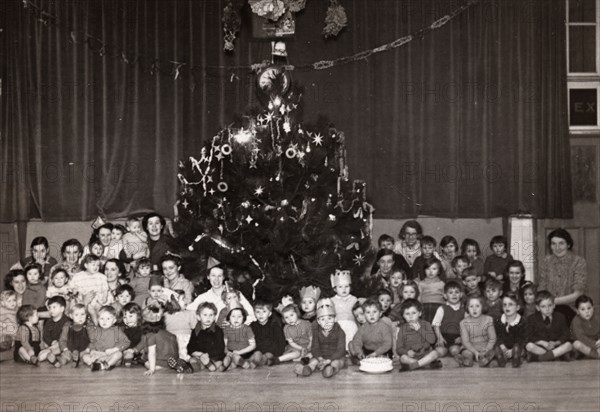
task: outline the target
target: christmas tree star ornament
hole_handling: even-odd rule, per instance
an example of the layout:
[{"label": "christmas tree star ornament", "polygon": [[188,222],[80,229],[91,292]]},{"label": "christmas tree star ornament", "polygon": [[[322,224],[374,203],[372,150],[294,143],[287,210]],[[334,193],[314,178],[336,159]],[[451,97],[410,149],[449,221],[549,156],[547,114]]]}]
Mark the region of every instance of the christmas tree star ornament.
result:
[{"label": "christmas tree star ornament", "polygon": [[261,186],[258,186],[255,190],[255,192],[254,190],[255,195],[259,196],[263,194],[264,190],[265,189]]},{"label": "christmas tree star ornament", "polygon": [[313,143],[318,146],[321,146],[323,142],[323,136],[319,133],[317,133],[313,138]]},{"label": "christmas tree star ornament", "polygon": [[245,221],[249,224],[254,220],[249,214],[245,219]]},{"label": "christmas tree star ornament", "polygon": [[185,202],[180,203],[184,206],[184,208],[188,209],[187,208],[189,204],[186,198],[184,201]]},{"label": "christmas tree star ornament", "polygon": [[362,254],[357,254],[353,259],[356,265],[361,266],[365,258]]}]

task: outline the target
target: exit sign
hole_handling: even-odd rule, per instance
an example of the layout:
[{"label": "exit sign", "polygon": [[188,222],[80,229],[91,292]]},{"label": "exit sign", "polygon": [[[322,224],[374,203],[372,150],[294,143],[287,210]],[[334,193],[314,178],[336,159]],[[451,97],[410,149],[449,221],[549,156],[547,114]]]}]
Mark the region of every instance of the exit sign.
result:
[{"label": "exit sign", "polygon": [[570,126],[598,126],[598,89],[594,88],[579,89],[575,88],[570,88],[569,94]]}]

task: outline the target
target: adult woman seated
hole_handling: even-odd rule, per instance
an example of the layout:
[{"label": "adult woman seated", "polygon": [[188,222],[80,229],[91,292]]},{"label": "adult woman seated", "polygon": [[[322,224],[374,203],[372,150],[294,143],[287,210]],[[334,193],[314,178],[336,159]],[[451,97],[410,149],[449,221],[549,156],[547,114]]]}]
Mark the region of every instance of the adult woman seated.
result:
[{"label": "adult woman seated", "polygon": [[399,240],[394,247],[394,252],[403,256],[411,268],[416,258],[421,255],[421,250],[420,239],[423,234],[422,226],[415,220],[409,220],[404,223],[399,233]]},{"label": "adult woman seated", "polygon": [[150,254],[149,258],[153,266],[152,267],[153,274],[158,275],[162,275],[160,264],[161,258],[169,252],[173,238],[168,234],[162,232],[166,225],[166,221],[163,216],[155,212],[152,212],[145,215],[142,221],[142,226],[148,234],[148,243]]},{"label": "adult woman seated", "polygon": [[49,245],[48,240],[44,237],[35,237],[30,244],[31,255],[13,265],[10,270],[23,269],[31,263],[38,263],[41,267],[46,282],[49,278],[50,272],[52,267],[57,264],[57,260],[49,255]]},{"label": "adult woman seated", "polygon": [[560,228],[553,231],[548,235],[547,239],[552,253],[543,259],[540,266],[539,275],[538,290],[547,290],[555,296],[555,301],[556,309],[565,315],[569,324],[575,315],[573,308],[576,299],[585,292],[587,271],[586,262],[584,258],[575,254],[572,252],[573,240],[571,236],[565,229]]},{"label": "adult woman seated", "polygon": [[51,268],[51,274],[58,269],[64,269],[70,276],[81,271],[82,270],[79,264],[79,260],[83,255],[83,247],[79,240],[75,239],[70,239],[65,241],[61,247],[61,253],[62,261],[57,264]]},{"label": "adult woman seated", "polygon": [[[217,313],[226,307],[226,304],[223,302],[222,295],[225,290],[224,281],[224,268],[220,264],[210,268],[208,278],[212,288],[198,297],[185,309],[195,311],[201,303],[210,302],[214,304],[217,308]],[[256,320],[253,308],[244,295],[240,293],[240,302],[247,314],[246,325]]]},{"label": "adult woman seated", "polygon": [[112,231],[114,226],[110,223],[106,223],[94,230],[92,234],[88,243],[83,250],[82,257],[90,253],[90,249],[89,244],[95,240],[99,240],[102,244],[104,248],[102,256],[108,260],[111,240],[112,238]]},{"label": "adult woman seated", "polygon": [[377,254],[370,275],[363,279],[363,286],[367,292],[367,296],[376,292],[382,288],[388,288],[390,277],[393,273],[398,271],[403,273],[403,278],[406,279],[410,272],[410,268],[402,256],[394,253],[391,249],[380,249]]},{"label": "adult woman seated", "polygon": [[23,296],[26,290],[27,286],[26,277],[24,271],[20,269],[10,270],[6,275],[4,279],[5,289],[14,291],[16,294],[17,305],[17,309],[22,306]]}]

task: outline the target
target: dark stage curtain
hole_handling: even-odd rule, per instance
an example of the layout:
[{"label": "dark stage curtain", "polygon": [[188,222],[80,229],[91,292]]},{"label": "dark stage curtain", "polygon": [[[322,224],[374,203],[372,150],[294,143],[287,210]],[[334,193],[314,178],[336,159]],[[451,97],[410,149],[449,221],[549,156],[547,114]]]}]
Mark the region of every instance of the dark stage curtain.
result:
[{"label": "dark stage curtain", "polygon": [[[258,104],[254,91],[254,77],[248,69],[233,69],[270,59],[270,43],[251,38],[250,11],[245,7],[242,32],[232,55],[222,52],[222,10],[227,1],[128,1],[106,0],[56,1],[40,0],[31,2],[51,16],[46,26],[17,0],[2,1],[1,67],[2,85],[2,184],[0,188],[0,220],[5,222],[40,217],[45,220],[88,220],[99,214],[116,217],[151,209],[170,215],[177,191],[177,165],[180,158],[198,154],[203,142],[246,110]],[[397,218],[421,215],[486,218],[527,211],[540,218],[569,218],[572,213],[566,103],[564,0],[483,0],[446,25],[397,49],[343,66],[317,71],[295,71],[292,78],[304,87],[304,121],[311,124],[323,115],[346,133],[351,178],[367,180],[369,199],[377,209],[375,218]],[[310,1],[297,18],[296,37],[288,43],[289,63],[299,65],[346,56],[384,44],[424,27],[463,4],[466,0],[344,0],[350,26],[335,40],[323,41],[321,34],[327,1]],[[84,36],[88,32],[112,48]],[[177,76],[175,62],[185,62]]]}]

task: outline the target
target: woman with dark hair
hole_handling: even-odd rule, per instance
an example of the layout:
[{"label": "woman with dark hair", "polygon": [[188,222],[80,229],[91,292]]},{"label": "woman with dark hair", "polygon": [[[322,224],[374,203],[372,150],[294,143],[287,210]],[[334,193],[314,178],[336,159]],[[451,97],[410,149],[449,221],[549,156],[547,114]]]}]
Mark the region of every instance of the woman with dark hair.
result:
[{"label": "woman with dark hair", "polygon": [[538,290],[547,290],[555,296],[555,301],[556,309],[565,315],[569,324],[575,315],[573,308],[576,299],[585,292],[587,271],[586,262],[584,258],[575,254],[572,252],[573,240],[571,236],[565,229],[560,228],[552,231],[547,238],[552,253],[543,259],[540,266],[539,275]]},{"label": "woman with dark hair", "polygon": [[98,241],[102,244],[103,248],[103,256],[106,257],[108,256],[109,248],[112,237],[112,232],[114,225],[110,223],[106,223],[94,230],[88,242],[83,251],[83,257],[91,252],[89,245],[96,241]]},{"label": "woman with dark hair", "polygon": [[372,268],[371,274],[363,278],[363,287],[368,293],[366,294],[374,293],[380,289],[389,287],[389,282],[391,275],[395,272],[401,272],[405,281],[410,273],[410,268],[403,257],[401,255],[395,254],[391,249],[380,249],[377,254],[375,262]]},{"label": "woman with dark hair", "polygon": [[148,234],[148,243],[150,254],[149,258],[152,264],[152,268],[153,274],[162,275],[162,271],[160,265],[160,260],[166,253],[170,251],[170,244],[172,241],[172,237],[168,234],[163,232],[167,222],[163,216],[155,212],[152,212],[145,215],[142,221],[142,227]]},{"label": "woman with dark hair", "polygon": [[22,269],[31,264],[36,263],[40,265],[42,273],[45,279],[48,279],[51,271],[51,268],[57,264],[57,260],[49,255],[49,243],[46,237],[41,236],[39,237],[35,237],[31,242],[30,247],[31,255],[13,265],[10,270]]},{"label": "woman with dark hair", "polygon": [[416,258],[421,255],[421,249],[420,240],[423,234],[422,226],[415,220],[409,220],[404,223],[398,235],[400,240],[395,244],[394,251],[396,253],[402,255],[411,268]]},{"label": "woman with dark hair", "polygon": [[17,303],[17,310],[22,304],[23,296],[27,288],[27,283],[25,273],[22,269],[17,269],[15,270],[10,270],[6,275],[4,279],[5,289],[14,291],[16,293]]}]

